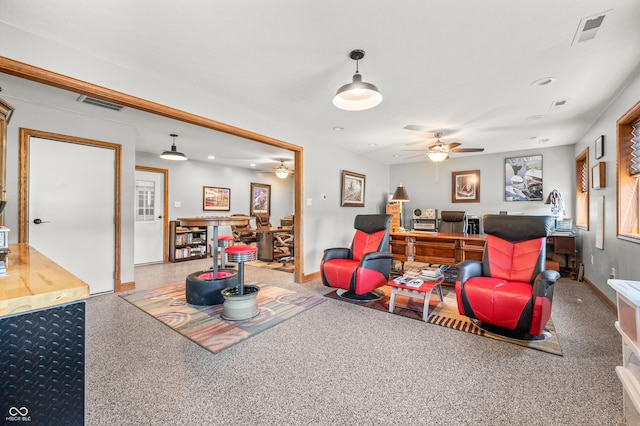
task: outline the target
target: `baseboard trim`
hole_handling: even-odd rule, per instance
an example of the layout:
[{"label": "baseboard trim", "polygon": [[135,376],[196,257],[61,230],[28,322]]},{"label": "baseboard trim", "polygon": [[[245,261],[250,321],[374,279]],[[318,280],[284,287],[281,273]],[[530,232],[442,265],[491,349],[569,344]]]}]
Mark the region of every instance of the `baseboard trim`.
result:
[{"label": "baseboard trim", "polygon": [[302,279],[302,283],[308,282],[321,277],[320,272],[318,272],[320,271],[309,274],[303,275]]},{"label": "baseboard trim", "polygon": [[617,314],[617,307],[615,303],[610,299],[584,275],[583,280],[588,287],[596,294],[613,313]]},{"label": "baseboard trim", "polygon": [[133,281],[131,282],[120,283],[115,289],[115,292],[127,291],[135,289],[135,282]]}]

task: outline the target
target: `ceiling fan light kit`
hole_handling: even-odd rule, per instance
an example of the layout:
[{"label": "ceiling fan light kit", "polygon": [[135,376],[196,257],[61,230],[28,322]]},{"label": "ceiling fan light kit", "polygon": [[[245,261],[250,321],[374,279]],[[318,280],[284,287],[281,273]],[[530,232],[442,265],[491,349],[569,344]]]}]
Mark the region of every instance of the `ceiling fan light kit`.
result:
[{"label": "ceiling fan light kit", "polygon": [[283,179],[287,178],[289,174],[289,170],[284,164],[284,160],[280,160],[281,164],[275,168],[275,173],[278,178]]},{"label": "ceiling fan light kit", "polygon": [[364,57],[365,53],[362,49],[357,49],[350,52],[349,57],[356,61],[356,70],[351,83],[342,86],[338,90],[333,99],[333,104],[340,109],[351,111],[358,111],[370,109],[380,104],[382,100],[382,96],[375,85],[362,81],[362,76],[359,72],[358,67],[358,61]]},{"label": "ceiling fan light kit", "polygon": [[441,162],[449,158],[448,154],[445,152],[432,152],[428,153],[428,156],[431,161],[436,162],[436,163]]},{"label": "ceiling fan light kit", "polygon": [[169,134],[173,139],[173,143],[170,151],[163,151],[159,157],[166,160],[179,161],[183,161],[188,159],[184,153],[178,152],[175,143],[175,138],[179,135],[175,134]]}]

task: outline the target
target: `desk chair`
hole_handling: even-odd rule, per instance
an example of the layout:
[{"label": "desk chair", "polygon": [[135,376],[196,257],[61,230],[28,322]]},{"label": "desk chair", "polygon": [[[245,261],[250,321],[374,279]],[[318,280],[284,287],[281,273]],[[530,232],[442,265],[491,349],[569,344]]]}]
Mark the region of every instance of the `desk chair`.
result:
[{"label": "desk chair", "polygon": [[439,232],[448,233],[467,233],[468,221],[467,216],[465,211],[441,211],[441,217],[438,229]]},{"label": "desk chair", "polygon": [[[257,235],[254,229],[250,227],[250,223],[245,225],[231,225],[232,233],[236,242],[246,244],[250,244],[257,241]],[[233,214],[230,216],[245,216],[247,215],[241,214]]]},{"label": "desk chair", "polygon": [[294,240],[293,229],[290,233],[278,233],[274,234],[275,239],[274,243],[274,247],[284,253],[284,248],[288,249],[288,255],[283,256],[277,259],[285,265],[287,261],[294,262]]},{"label": "desk chair", "polygon": [[256,222],[256,228],[271,228],[272,226],[270,222],[270,215],[266,213],[257,213],[255,214]]}]

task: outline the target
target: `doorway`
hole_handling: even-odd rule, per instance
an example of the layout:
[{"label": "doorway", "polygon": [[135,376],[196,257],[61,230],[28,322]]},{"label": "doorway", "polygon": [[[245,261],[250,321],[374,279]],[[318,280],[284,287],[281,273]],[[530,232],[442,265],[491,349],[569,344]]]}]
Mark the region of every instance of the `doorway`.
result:
[{"label": "doorway", "polygon": [[136,184],[135,196],[134,251],[134,265],[138,265],[163,262],[167,259],[168,199],[168,170],[164,169],[140,166],[136,166],[135,178]]},{"label": "doorway", "polygon": [[28,244],[88,284],[91,295],[118,290],[120,284],[119,245],[120,235],[120,145],[20,128],[19,242]]}]

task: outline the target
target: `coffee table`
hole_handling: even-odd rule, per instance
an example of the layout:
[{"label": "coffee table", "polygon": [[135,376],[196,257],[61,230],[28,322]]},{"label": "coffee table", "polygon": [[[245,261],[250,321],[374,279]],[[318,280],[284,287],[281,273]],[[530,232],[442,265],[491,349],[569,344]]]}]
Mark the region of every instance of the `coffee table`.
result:
[{"label": "coffee table", "polygon": [[429,302],[432,291],[435,289],[439,297],[441,304],[444,304],[442,289],[441,285],[444,281],[444,275],[434,281],[425,280],[420,287],[411,287],[396,283],[392,280],[388,283],[392,288],[389,305],[389,312],[393,314],[395,307],[395,301],[396,295],[405,296],[414,299],[423,300],[423,321],[427,321],[429,317]]}]

